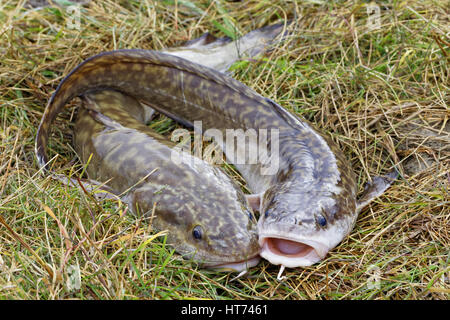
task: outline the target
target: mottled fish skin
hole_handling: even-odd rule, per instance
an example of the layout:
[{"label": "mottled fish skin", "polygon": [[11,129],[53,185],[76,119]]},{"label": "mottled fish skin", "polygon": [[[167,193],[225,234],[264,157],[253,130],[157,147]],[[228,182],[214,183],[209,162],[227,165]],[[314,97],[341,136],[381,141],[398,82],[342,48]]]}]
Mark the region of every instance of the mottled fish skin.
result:
[{"label": "mottled fish skin", "polygon": [[[203,126],[207,128],[215,126],[217,117],[223,118],[230,128],[253,127],[252,119],[261,114],[270,114],[272,107],[271,103],[241,83],[224,74],[178,57],[156,51],[133,49],[127,49],[101,53],[86,60],[69,73],[61,82],[52,96],[44,112],[36,137],[36,153],[40,167],[44,167],[48,160],[46,152],[49,131],[52,123],[67,102],[75,97],[91,91],[106,89],[113,89],[130,95],[145,102],[160,112],[188,126],[192,126],[193,122],[192,115],[196,115],[196,119],[203,120]],[[255,120],[254,128],[268,126],[275,128],[281,122],[277,120],[273,125],[264,116]],[[230,108],[220,108],[221,114],[217,114],[213,102],[223,102],[225,106],[236,103],[236,107]],[[256,96],[257,102],[253,101]]]},{"label": "mottled fish skin", "polygon": [[[266,50],[268,46],[274,43],[274,38],[282,32],[292,21],[285,22],[261,28],[248,33],[238,40],[231,42],[229,38],[216,38],[207,34],[193,41],[184,47],[165,49],[170,55],[148,50],[121,50],[103,53],[88,59],[73,70],[59,85],[49,101],[42,118],[38,130],[35,143],[35,151],[39,166],[46,169],[47,165],[46,144],[51,125],[57,115],[68,101],[88,91],[115,88],[119,91],[127,91],[121,90],[122,81],[115,82],[115,75],[130,76],[128,80],[135,81],[135,85],[143,84],[142,91],[151,86],[144,75],[148,72],[150,76],[162,80],[166,76],[172,65],[181,61],[181,71],[185,65],[189,71],[189,66],[194,65],[193,73],[214,69],[216,72],[223,71],[238,59],[242,57],[250,58]],[[190,59],[202,65],[200,69],[195,69],[195,64],[183,59]],[[172,114],[172,118],[189,126],[190,124]],[[94,82],[88,81],[83,84],[85,76],[99,80]],[[151,58],[140,65],[139,60],[145,56]],[[158,81],[154,87],[157,88],[165,83]],[[178,55],[185,58],[169,58]],[[104,55],[102,61],[97,61],[99,57]],[[171,82],[171,78],[166,78],[166,83]],[[148,101],[147,105],[153,105],[153,101]],[[159,55],[168,58],[166,62]],[[102,83],[109,77],[109,83]],[[203,90],[198,86],[195,90]],[[146,108],[147,115],[151,112]],[[163,114],[169,115],[167,111]],[[185,89],[182,82],[182,89]],[[78,69],[83,66],[82,70]]]},{"label": "mottled fish skin", "polygon": [[[165,199],[159,199],[157,211],[164,217],[156,221],[161,229],[166,228],[172,231],[169,235],[177,250],[185,254],[195,249],[197,260],[214,260],[208,264],[216,265],[221,261],[221,267],[242,270],[256,264],[260,258],[254,257],[257,246],[254,230],[254,224],[249,227],[247,219],[249,215],[247,204],[241,193],[222,173],[203,165],[195,168],[171,170],[171,164],[167,165],[168,148],[173,148],[173,144],[169,143],[140,125],[147,122],[151,116],[150,108],[140,105],[129,96],[104,91],[102,95],[116,96],[116,105],[109,101],[112,109],[108,114],[122,126],[140,132],[129,132],[122,128],[113,133],[101,129],[101,124],[95,123],[86,110],[80,111],[75,132],[75,145],[82,159],[85,163],[92,152],[94,156],[90,161],[88,172],[92,179],[109,180],[108,176],[114,178],[107,183],[113,185],[117,193],[122,191],[148,170],[148,165],[142,165],[142,153],[133,158],[119,155],[121,150],[130,155],[130,145],[126,145],[130,136],[139,140],[144,132],[149,136],[144,138],[148,149],[152,145],[152,154],[148,153],[146,160],[162,159],[166,161],[154,176],[163,172],[172,179],[168,182],[176,184],[175,191],[166,191]],[[222,71],[243,55],[250,57],[256,55],[269,45],[275,36],[283,30],[284,23],[251,32],[234,43],[226,38],[217,39],[208,34],[182,48],[170,49],[172,55],[184,55],[196,51],[190,58],[199,57],[206,64]],[[86,94],[80,86],[66,90],[61,84],[50,100],[39,127],[36,142],[36,153],[40,167],[46,169],[47,162],[45,150],[51,123],[64,104],[74,96]],[[133,209],[138,203],[141,213],[150,209],[150,201],[156,200],[150,194],[155,186],[147,184],[146,188],[136,191],[136,187],[127,197]],[[205,226],[209,240],[209,249],[201,248],[202,244],[197,242],[192,243],[192,221]],[[84,106],[107,108],[108,102],[98,93],[84,96]],[[175,221],[178,225],[165,221],[180,211],[178,196],[184,192],[184,205],[188,205],[188,213],[181,212]],[[192,175],[192,169],[197,170],[197,176],[186,182],[174,178],[177,172],[182,175]],[[222,197],[215,202],[213,197],[206,196],[206,191]],[[125,114],[117,109],[121,103],[128,108]],[[213,173],[218,176],[209,182],[207,175]],[[218,254],[219,241],[222,243],[222,252]],[[208,228],[211,223],[215,224],[215,228]],[[245,261],[236,264],[237,258]],[[189,214],[185,220],[181,219],[185,214]],[[137,67],[132,67],[131,72],[135,72]],[[105,149],[104,143],[111,147]],[[168,192],[175,192],[171,197]],[[126,135],[125,141],[120,140]],[[202,202],[207,197],[209,201]],[[230,220],[222,222],[223,218]],[[214,231],[220,231],[220,236]],[[118,165],[124,167],[119,170]]]},{"label": "mottled fish skin", "polygon": [[306,266],[318,262],[351,231],[357,217],[356,180],[347,160],[336,144],[326,135],[320,133],[308,122],[290,113],[274,102],[263,97],[241,83],[222,73],[177,57],[155,51],[137,50],[119,50],[100,54],[88,59],[72,71],[61,83],[50,101],[42,119],[36,142],[37,157],[41,166],[45,165],[47,158],[45,149],[51,122],[70,99],[87,91],[108,88],[126,93],[142,101],[162,113],[187,126],[192,126],[194,121],[201,120],[204,130],[212,128],[224,131],[228,129],[273,129],[279,131],[279,168],[273,175],[261,175],[262,164],[235,164],[254,193],[263,195],[260,207],[261,216],[258,223],[259,242],[262,248],[261,255],[272,263],[289,267]]},{"label": "mottled fish skin", "polygon": [[[155,132],[144,125],[145,111],[139,102],[132,97],[113,91],[104,90],[99,92],[91,93],[83,97],[83,107],[79,109],[74,130],[74,146],[83,163],[87,163],[88,159],[92,156],[86,170],[90,178],[99,181],[103,181],[118,194],[125,192],[124,200],[135,214],[150,214],[156,202],[153,224],[157,230],[169,230],[167,242],[186,258],[196,261],[207,267],[224,268],[240,271],[257,264],[259,247],[256,231],[256,223],[251,220],[251,212],[240,189],[220,170],[199,159],[184,153],[185,160],[180,164],[170,161],[175,144]],[[105,118],[106,122],[102,123],[94,119],[90,110],[101,112],[100,116]],[[194,230],[202,233],[200,240],[194,236]]]},{"label": "mottled fish skin", "polygon": [[[261,210],[262,214],[258,224],[259,238],[263,256],[269,251],[266,246],[273,244],[274,250],[279,243],[271,239],[286,239],[307,245],[307,253],[315,257],[300,257],[293,259],[295,254],[290,254],[289,261],[284,261],[284,255],[265,256],[270,262],[290,267],[311,264],[323,258],[327,251],[339,243],[350,231],[356,218],[356,185],[353,173],[339,148],[329,139],[318,133],[305,121],[291,114],[272,101],[261,96],[248,87],[226,75],[175,56],[154,51],[140,50],[119,50],[100,54],[88,59],[77,67],[61,82],[44,113],[37,137],[37,153],[41,166],[46,163],[46,143],[51,122],[65,104],[74,97],[89,91],[107,88],[120,91],[142,100],[156,110],[188,126],[192,126],[194,120],[202,120],[203,129],[274,129],[280,131],[280,158],[279,169],[274,176],[260,176],[260,164],[250,165],[236,165],[255,193],[264,193]],[[323,225],[319,224],[322,216],[327,222]]]}]

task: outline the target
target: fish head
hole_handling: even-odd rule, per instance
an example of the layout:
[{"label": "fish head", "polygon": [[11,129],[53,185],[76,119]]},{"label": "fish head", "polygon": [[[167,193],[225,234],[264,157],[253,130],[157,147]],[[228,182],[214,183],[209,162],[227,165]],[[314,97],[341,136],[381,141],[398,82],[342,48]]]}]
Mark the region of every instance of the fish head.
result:
[{"label": "fish head", "polygon": [[259,248],[256,227],[256,222],[251,211],[244,202],[233,200],[223,201],[228,198],[225,194],[222,199],[212,192],[207,199],[201,199],[201,193],[174,186],[168,187],[156,193],[153,188],[142,188],[134,192],[133,199],[133,205],[142,207],[140,211],[150,215],[153,210],[147,205],[155,202],[153,223],[158,230],[168,230],[167,243],[174,246],[177,252],[185,258],[197,263],[203,267],[226,271],[242,271],[256,265],[259,261]]},{"label": "fish head", "polygon": [[[258,225],[259,243],[261,247],[260,255],[274,264],[278,264],[293,268],[301,266],[309,266],[322,260],[330,250],[340,243],[345,236],[350,232],[356,219],[356,202],[351,190],[340,188],[332,190],[317,183],[307,185],[285,188],[279,186],[269,190],[265,193],[262,204],[262,215],[259,220]],[[282,192],[286,189],[290,192]]]}]

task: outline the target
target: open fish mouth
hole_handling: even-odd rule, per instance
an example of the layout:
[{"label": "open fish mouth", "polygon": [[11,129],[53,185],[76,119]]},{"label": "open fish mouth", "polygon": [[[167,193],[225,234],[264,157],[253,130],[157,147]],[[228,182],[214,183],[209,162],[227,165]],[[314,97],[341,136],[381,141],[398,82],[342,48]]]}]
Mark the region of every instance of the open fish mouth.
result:
[{"label": "open fish mouth", "polygon": [[230,262],[220,263],[216,264],[212,263],[205,264],[205,267],[211,269],[223,271],[241,272],[246,270],[257,265],[260,261],[260,257],[261,256],[257,255],[253,257],[245,260]]},{"label": "open fish mouth", "polygon": [[261,248],[260,255],[271,263],[277,265],[283,265],[292,268],[311,265],[318,262],[324,258],[329,250],[326,245],[318,241],[305,238],[300,238],[296,239],[283,237],[276,235],[260,235],[259,241]]}]

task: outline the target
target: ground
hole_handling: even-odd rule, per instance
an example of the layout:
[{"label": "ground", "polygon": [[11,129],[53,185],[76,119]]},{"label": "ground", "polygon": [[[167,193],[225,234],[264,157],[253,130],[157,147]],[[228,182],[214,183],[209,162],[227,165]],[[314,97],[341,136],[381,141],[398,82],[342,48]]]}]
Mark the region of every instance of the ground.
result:
[{"label": "ground", "polygon": [[[173,299],[193,298],[208,299],[448,299],[450,291],[449,249],[450,245],[449,174],[450,155],[449,92],[449,1],[272,1],[82,1],[81,8],[68,1],[4,1],[0,2],[0,284],[0,299],[135,299],[140,298]],[[235,77],[258,92],[314,123],[318,129],[330,134],[345,152],[358,178],[359,193],[371,176],[386,173],[395,165],[401,176],[385,194],[362,211],[351,234],[320,263],[307,268],[287,269],[285,281],[277,281],[278,267],[263,261],[243,277],[200,269],[177,256],[164,242],[164,237],[142,221],[127,214],[125,206],[115,201],[99,202],[78,189],[65,186],[39,171],[34,155],[34,139],[45,105],[61,79],[86,58],[103,51],[124,48],[158,49],[179,45],[208,31],[215,35],[236,37],[256,28],[293,18],[292,31],[284,42],[261,58],[236,63],[233,68]],[[54,168],[69,175],[79,164],[71,145],[73,104],[56,120],[50,145]],[[151,126],[163,133],[176,127],[172,121],[159,117]]]}]

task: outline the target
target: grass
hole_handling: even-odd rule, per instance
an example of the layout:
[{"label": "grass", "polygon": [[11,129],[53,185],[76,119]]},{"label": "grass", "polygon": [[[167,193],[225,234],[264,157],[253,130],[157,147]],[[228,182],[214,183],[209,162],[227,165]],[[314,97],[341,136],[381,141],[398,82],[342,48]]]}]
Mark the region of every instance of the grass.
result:
[{"label": "grass", "polygon": [[[449,173],[450,158],[449,89],[449,10],[445,1],[379,1],[381,29],[369,30],[365,1],[247,1],[241,2],[209,1],[91,1],[80,8],[80,29],[70,28],[71,16],[65,7],[30,7],[26,1],[5,0],[0,3],[0,252],[0,298],[5,299],[408,299],[448,299],[450,291],[449,250],[450,246]],[[124,204],[111,200],[99,203],[80,190],[62,185],[39,172],[34,156],[34,137],[47,100],[63,77],[84,59],[99,52],[122,48],[158,49],[178,45],[207,31],[219,36],[240,34],[285,18],[295,18],[292,33],[284,43],[256,61],[240,62],[234,66],[234,77],[286,108],[314,122],[318,129],[329,133],[344,150],[357,174],[360,191],[370,176],[385,173],[395,164],[402,176],[385,194],[361,212],[353,232],[320,263],[307,268],[287,269],[285,282],[276,281],[278,267],[262,262],[245,277],[233,280],[234,275],[199,269],[188,261],[181,260],[164,241],[164,233],[157,233],[148,222],[128,215]],[[56,119],[50,146],[54,167],[70,175],[78,164],[71,146],[73,107]],[[175,126],[167,119],[159,119],[152,125],[163,134]]]}]

